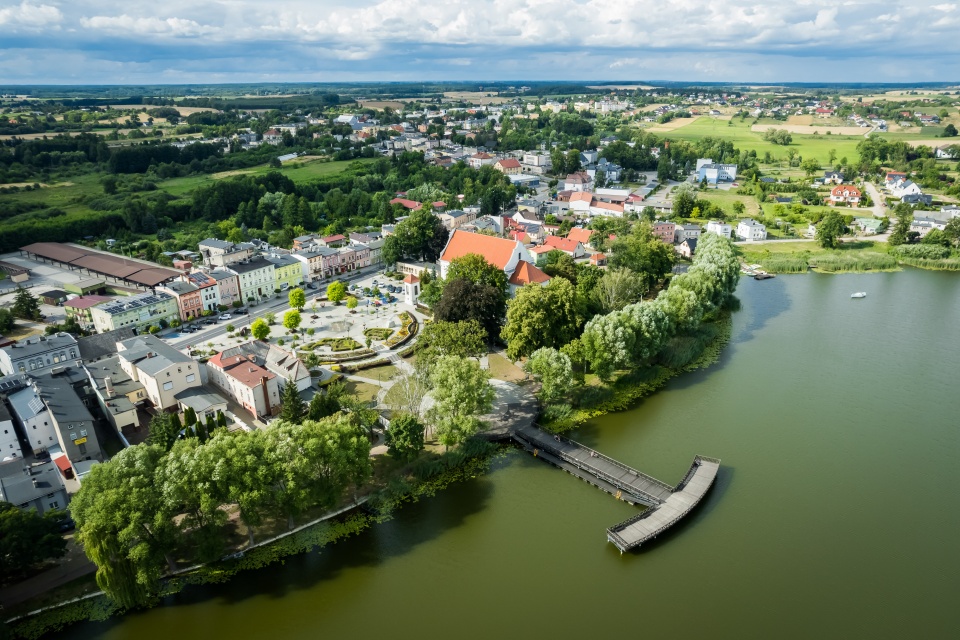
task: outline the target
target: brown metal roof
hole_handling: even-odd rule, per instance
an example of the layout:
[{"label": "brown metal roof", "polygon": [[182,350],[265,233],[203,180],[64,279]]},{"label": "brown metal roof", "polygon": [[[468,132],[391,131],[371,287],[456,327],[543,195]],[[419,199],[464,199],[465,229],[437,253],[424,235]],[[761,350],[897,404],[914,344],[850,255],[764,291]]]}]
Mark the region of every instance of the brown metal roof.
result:
[{"label": "brown metal roof", "polygon": [[124,278],[144,269],[144,265],[140,263],[125,262],[120,258],[115,259],[110,257],[97,255],[89,255],[73,260],[71,264],[77,266],[113,277]]},{"label": "brown metal roof", "polygon": [[71,261],[89,254],[89,253],[80,249],[59,243],[45,242],[38,242],[22,247],[22,250],[47,259],[68,263]]},{"label": "brown metal roof", "polygon": [[127,280],[151,287],[155,286],[163,282],[179,276],[181,272],[170,269],[161,268],[147,268],[140,271],[125,278]]}]

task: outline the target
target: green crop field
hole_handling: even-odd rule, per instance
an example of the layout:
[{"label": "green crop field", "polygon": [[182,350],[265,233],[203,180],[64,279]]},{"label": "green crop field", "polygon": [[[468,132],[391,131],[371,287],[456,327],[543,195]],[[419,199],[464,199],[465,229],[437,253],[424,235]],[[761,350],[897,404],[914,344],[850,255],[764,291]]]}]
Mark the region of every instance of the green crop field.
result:
[{"label": "green crop field", "polygon": [[804,158],[814,157],[824,164],[828,162],[830,149],[836,150],[836,159],[846,157],[852,162],[860,157],[855,148],[864,137],[860,136],[818,135],[792,134],[793,140],[792,144],[786,147],[763,140],[762,133],[751,131],[752,119],[747,119],[741,123],[739,119],[723,120],[702,117],[691,123],[661,135],[667,138],[695,141],[707,137],[719,138],[733,142],[741,151],[754,149],[761,158],[768,151],[775,158],[786,158],[787,149],[793,149]]}]

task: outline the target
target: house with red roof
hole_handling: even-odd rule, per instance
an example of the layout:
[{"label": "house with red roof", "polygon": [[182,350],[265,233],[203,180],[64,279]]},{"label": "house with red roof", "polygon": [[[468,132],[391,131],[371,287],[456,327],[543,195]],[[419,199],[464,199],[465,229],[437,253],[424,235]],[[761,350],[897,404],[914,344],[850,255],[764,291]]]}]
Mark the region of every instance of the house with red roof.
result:
[{"label": "house with red roof", "polygon": [[590,239],[593,232],[589,229],[578,227],[571,228],[566,237],[579,242],[586,247],[590,244]]},{"label": "house with red roof", "polygon": [[575,239],[569,237],[565,238],[557,236],[548,236],[544,241],[543,246],[558,250],[563,252],[575,259],[585,257],[587,253],[583,246],[583,244]]},{"label": "house with red roof", "polygon": [[422,203],[404,198],[398,197],[391,200],[390,203],[391,205],[398,204],[411,211],[417,210],[422,207]]},{"label": "house with red roof", "polygon": [[511,297],[515,296],[518,289],[529,284],[534,284],[542,286],[546,285],[550,281],[551,277],[536,266],[528,262],[521,261],[517,268],[508,280],[509,292]]},{"label": "house with red roof", "polygon": [[530,273],[522,263],[532,266],[533,258],[525,246],[519,241],[469,232],[461,229],[455,229],[451,235],[437,263],[440,270],[440,277],[446,279],[450,264],[453,260],[470,254],[479,254],[490,264],[504,271],[509,280],[520,270],[519,278],[529,277],[523,275]]},{"label": "house with red roof", "polygon": [[861,197],[861,192],[858,188],[851,185],[837,185],[831,190],[831,194],[829,200],[829,204],[846,203],[852,205],[859,204]]},{"label": "house with red roof", "polygon": [[279,377],[257,362],[256,356],[245,354],[227,355],[221,352],[210,358],[207,363],[208,377],[211,382],[245,408],[254,418],[277,415],[280,411],[280,389],[281,381]]},{"label": "house with red roof", "polygon": [[521,173],[521,165],[518,159],[512,158],[499,159],[493,166],[495,169],[506,175],[516,175]]}]

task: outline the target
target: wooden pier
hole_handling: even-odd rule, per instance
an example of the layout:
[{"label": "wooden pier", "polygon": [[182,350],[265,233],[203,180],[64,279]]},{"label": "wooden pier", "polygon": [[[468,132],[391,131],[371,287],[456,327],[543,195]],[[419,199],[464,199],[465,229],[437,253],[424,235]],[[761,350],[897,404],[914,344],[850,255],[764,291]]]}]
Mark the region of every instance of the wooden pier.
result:
[{"label": "wooden pier", "polygon": [[608,529],[607,538],[622,552],[635,548],[659,535],[691,511],[711,487],[719,469],[720,460],[697,455],[693,463],[681,482],[675,487],[669,485],[572,440],[548,433],[533,425],[518,427],[512,434],[515,440],[534,454],[626,502],[647,506],[642,513]]}]

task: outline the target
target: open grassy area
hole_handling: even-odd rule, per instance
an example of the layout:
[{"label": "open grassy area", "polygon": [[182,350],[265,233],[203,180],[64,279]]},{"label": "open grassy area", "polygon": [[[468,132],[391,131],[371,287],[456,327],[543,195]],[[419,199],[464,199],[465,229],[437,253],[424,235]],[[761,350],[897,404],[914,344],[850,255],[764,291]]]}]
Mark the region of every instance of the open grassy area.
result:
[{"label": "open grassy area", "polygon": [[385,382],[391,379],[398,373],[398,369],[392,365],[383,365],[374,367],[357,371],[356,374],[363,377],[376,380],[381,380]]},{"label": "open grassy area", "polygon": [[511,382],[517,382],[526,379],[526,375],[519,367],[515,365],[506,358],[498,354],[489,354],[488,360],[491,377],[500,380]]},{"label": "open grassy area", "polygon": [[742,256],[748,264],[761,264],[765,270],[776,273],[800,273],[812,268],[822,272],[852,272],[894,270],[898,268],[896,259],[887,252],[887,243],[863,240],[843,243],[839,249],[833,250],[822,249],[816,242],[782,242],[751,246],[738,246]]},{"label": "open grassy area", "polygon": [[[353,380],[345,379],[345,389],[347,393],[356,397],[363,402],[370,402],[375,401],[380,388],[376,385]],[[360,372],[364,374],[365,372]]]},{"label": "open grassy area", "polygon": [[734,202],[742,202],[745,206],[745,216],[750,217],[755,217],[760,214],[760,206],[755,197],[747,195],[740,195],[736,193],[736,187],[728,190],[709,188],[698,192],[697,197],[719,205],[728,214],[732,215]]}]

